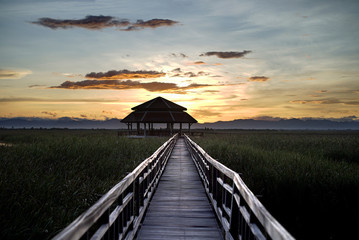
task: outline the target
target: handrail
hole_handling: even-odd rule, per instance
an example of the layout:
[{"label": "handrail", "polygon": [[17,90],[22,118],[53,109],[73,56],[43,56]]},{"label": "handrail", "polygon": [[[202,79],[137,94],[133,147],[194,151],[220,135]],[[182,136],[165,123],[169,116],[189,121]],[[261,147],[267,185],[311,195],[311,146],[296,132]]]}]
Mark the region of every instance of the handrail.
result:
[{"label": "handrail", "polygon": [[98,239],[133,239],[136,234],[154,191],[157,185],[178,137],[177,133],[167,141],[160,147],[148,158],[141,163],[121,181],[117,184],[104,195],[92,206],[58,234],[52,240],[69,239],[89,239],[93,240]]},{"label": "handrail", "polygon": [[294,240],[290,233],[271,215],[257,198],[246,185],[238,174],[214,159],[185,134],[185,141],[200,175],[208,196],[224,231],[225,239],[274,239],[283,240],[285,239]]}]

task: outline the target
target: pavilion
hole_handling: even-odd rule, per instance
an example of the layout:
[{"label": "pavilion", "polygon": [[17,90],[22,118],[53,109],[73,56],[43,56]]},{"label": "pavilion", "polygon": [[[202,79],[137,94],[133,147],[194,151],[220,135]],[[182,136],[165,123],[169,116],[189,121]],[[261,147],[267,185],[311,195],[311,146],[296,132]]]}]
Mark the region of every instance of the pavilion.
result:
[{"label": "pavilion", "polygon": [[[187,109],[162,97],[158,97],[153,99],[132,108],[133,112],[120,121],[127,124],[129,133],[133,132],[133,124],[136,124],[137,135],[143,134],[144,136],[149,135],[172,135],[174,132],[174,124],[179,124],[179,133],[182,134],[182,124],[188,124],[188,132],[190,132],[190,128],[193,123],[197,123],[197,120],[190,115],[186,112]],[[159,124],[166,127],[163,129],[154,129],[154,124]],[[142,132],[141,125],[143,123],[143,130]]]}]

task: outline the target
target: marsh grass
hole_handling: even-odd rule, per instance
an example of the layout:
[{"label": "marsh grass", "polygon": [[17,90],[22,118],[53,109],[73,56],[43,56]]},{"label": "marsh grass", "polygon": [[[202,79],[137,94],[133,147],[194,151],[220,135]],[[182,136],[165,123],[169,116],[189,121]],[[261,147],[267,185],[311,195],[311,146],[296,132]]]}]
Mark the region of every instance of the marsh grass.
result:
[{"label": "marsh grass", "polygon": [[203,138],[196,139],[197,143],[205,149],[209,154],[237,172],[241,173],[244,181],[275,218],[298,239],[349,239],[356,235],[359,222],[359,132],[323,132],[277,131],[243,131],[236,134],[207,135]]},{"label": "marsh grass", "polygon": [[0,212],[1,239],[49,239],[66,226],[93,204],[106,192],[142,161],[153,153],[166,139],[162,138],[140,139],[129,139],[125,137],[118,137],[116,131],[94,130],[0,130],[0,142],[8,144],[8,146],[0,145]]}]

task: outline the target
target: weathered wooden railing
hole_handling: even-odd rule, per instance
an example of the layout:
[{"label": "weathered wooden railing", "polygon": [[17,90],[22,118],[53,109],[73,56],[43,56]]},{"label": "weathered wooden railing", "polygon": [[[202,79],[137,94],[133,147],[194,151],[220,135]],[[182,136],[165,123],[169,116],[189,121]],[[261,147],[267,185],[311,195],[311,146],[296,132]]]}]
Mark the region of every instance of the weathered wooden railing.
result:
[{"label": "weathered wooden railing", "polygon": [[220,222],[223,228],[226,239],[238,239],[242,240],[247,239],[295,239],[283,227],[265,208],[245,184],[241,178],[237,173],[215,160],[210,156],[198,145],[185,135],[186,143],[197,168],[209,198]]},{"label": "weathered wooden railing", "polygon": [[89,239],[93,240],[98,239],[133,239],[138,229],[152,195],[175,144],[178,136],[175,135],[165,143],[151,156],[145,160],[130,173],[120,182],[104,195],[90,208],[80,216],[61,232],[53,238],[55,239]]}]

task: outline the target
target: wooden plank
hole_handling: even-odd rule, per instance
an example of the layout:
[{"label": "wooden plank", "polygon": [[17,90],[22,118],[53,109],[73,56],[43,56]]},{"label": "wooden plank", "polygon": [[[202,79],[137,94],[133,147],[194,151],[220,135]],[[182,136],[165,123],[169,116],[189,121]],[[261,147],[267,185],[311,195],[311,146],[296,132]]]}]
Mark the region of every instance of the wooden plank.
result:
[{"label": "wooden plank", "polygon": [[223,239],[221,232],[203,186],[191,157],[184,143],[184,139],[178,139],[159,183],[156,191],[152,199],[145,217],[137,236],[137,239],[141,240],[145,239],[149,240],[154,239]]}]

